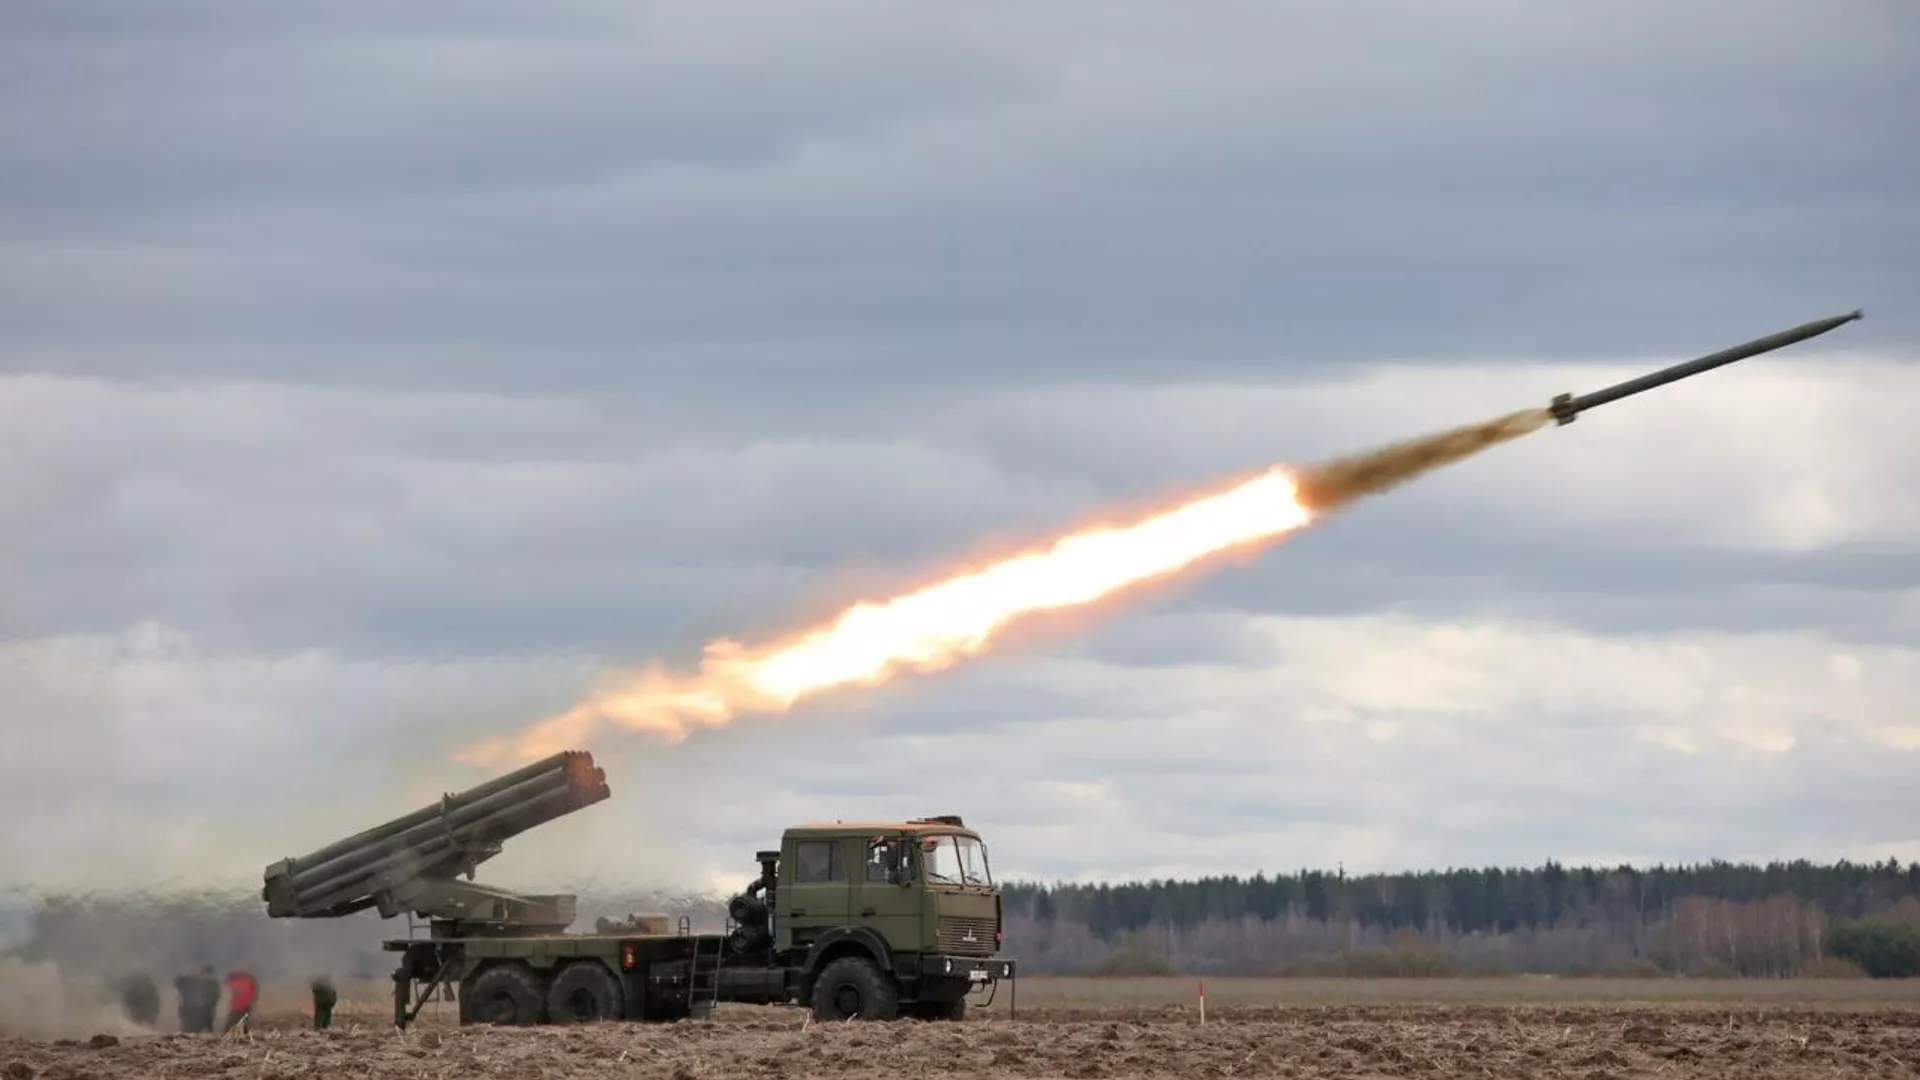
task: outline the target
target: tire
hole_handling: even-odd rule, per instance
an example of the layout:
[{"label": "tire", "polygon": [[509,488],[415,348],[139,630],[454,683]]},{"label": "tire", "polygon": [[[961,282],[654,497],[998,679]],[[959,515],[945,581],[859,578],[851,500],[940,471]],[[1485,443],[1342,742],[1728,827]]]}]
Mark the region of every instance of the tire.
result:
[{"label": "tire", "polygon": [[967,999],[963,997],[952,1001],[917,1001],[910,1009],[910,1015],[916,1019],[933,1022],[959,1022],[965,1020],[968,1004]]},{"label": "tire", "polygon": [[547,1012],[552,1022],[560,1024],[587,1023],[625,1019],[624,992],[619,982],[603,964],[593,960],[571,962],[552,981],[546,995]]},{"label": "tire", "polygon": [[897,1018],[900,1010],[898,986],[873,961],[865,957],[854,956],[837,959],[828,964],[816,978],[812,998],[813,1018],[821,1021],[858,1019],[874,1021],[889,1021]]},{"label": "tire", "polygon": [[520,1026],[539,1024],[545,1019],[545,998],[541,979],[533,971],[520,964],[506,964],[487,968],[464,986],[460,998],[462,1021],[466,1023]]}]

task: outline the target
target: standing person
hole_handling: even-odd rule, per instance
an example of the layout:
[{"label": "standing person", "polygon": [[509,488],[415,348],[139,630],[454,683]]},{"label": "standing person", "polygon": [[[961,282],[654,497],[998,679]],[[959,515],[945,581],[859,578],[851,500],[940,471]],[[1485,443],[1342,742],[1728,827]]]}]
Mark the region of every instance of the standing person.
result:
[{"label": "standing person", "polygon": [[198,1015],[197,1030],[211,1034],[215,1029],[221,993],[221,984],[212,965],[203,965],[198,976],[199,994],[197,1005]]},{"label": "standing person", "polygon": [[332,1011],[337,1001],[337,994],[328,975],[322,974],[311,982],[314,1011],[314,1030],[325,1030],[330,1026]]},{"label": "standing person", "polygon": [[193,1032],[194,1028],[192,1023],[193,1015],[193,1003],[195,996],[195,976],[190,972],[183,972],[172,981],[178,999],[177,1014],[179,1027],[182,1032]]},{"label": "standing person", "polygon": [[179,998],[178,1012],[181,1031],[189,1033],[210,1032],[213,1028],[214,1017],[217,1009],[220,987],[211,966],[204,966],[197,972],[184,973],[175,979],[174,986]]},{"label": "standing person", "polygon": [[250,1031],[250,1019],[258,994],[258,984],[254,977],[243,969],[235,969],[226,976],[225,984],[229,1006],[229,1012],[222,1030],[229,1031],[244,1022]]}]

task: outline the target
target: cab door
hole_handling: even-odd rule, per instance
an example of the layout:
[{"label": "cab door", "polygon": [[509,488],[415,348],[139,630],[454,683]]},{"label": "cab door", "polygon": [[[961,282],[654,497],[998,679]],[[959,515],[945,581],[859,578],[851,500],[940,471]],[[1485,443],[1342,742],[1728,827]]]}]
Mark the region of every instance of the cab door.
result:
[{"label": "cab door", "polygon": [[855,922],[879,933],[892,951],[900,954],[923,950],[925,892],[920,888],[910,856],[912,841],[896,837],[875,837],[862,844],[863,867],[856,885]]},{"label": "cab door", "polygon": [[850,918],[852,886],[848,855],[849,842],[843,837],[827,838],[796,838],[790,841],[793,849],[783,857],[783,864],[792,867],[791,880],[783,884],[776,914],[776,939],[780,948],[805,949],[826,930],[846,926]]}]

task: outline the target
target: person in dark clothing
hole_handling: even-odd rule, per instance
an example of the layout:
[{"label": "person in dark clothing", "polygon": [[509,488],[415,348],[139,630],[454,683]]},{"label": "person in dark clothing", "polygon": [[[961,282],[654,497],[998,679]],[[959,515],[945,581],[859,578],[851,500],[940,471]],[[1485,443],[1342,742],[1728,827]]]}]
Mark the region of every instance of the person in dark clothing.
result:
[{"label": "person in dark clothing", "polygon": [[158,989],[151,977],[141,972],[129,977],[122,982],[121,996],[123,1007],[128,1018],[137,1024],[150,1028],[156,1025],[160,1009],[160,997]]},{"label": "person in dark clothing", "polygon": [[195,1029],[192,1022],[194,1014],[193,1004],[196,994],[195,976],[190,973],[184,973],[174,978],[173,985],[178,1000],[177,1011],[179,1025],[181,1032],[190,1032]]},{"label": "person in dark clothing", "polygon": [[314,1030],[325,1030],[330,1026],[332,1011],[337,1001],[337,993],[328,976],[324,974],[313,980],[311,987],[314,1010]]},{"label": "person in dark clothing", "polygon": [[221,989],[211,966],[203,966],[199,972],[183,974],[175,980],[174,986],[179,997],[179,1016],[181,1031],[191,1033],[209,1032],[213,1030]]}]

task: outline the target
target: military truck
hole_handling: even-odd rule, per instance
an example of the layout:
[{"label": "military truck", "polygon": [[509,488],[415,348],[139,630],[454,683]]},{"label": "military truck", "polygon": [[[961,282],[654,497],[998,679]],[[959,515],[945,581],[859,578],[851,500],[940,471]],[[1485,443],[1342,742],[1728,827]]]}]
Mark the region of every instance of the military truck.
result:
[{"label": "military truck", "polygon": [[706,1017],[719,1002],[803,1005],[821,1020],[961,1020],[977,995],[989,1002],[1003,980],[1014,986],[1016,962],[1001,955],[1001,900],[981,838],[957,814],[885,821],[812,823],[786,828],[778,849],[758,852],[758,879],[729,901],[722,931],[695,933],[686,917],[670,928],[664,915],[599,920],[593,933],[570,932],[578,906],[574,895],[521,895],[473,882],[474,870],[515,834],[610,798],[604,774],[586,751],[565,751],[298,858],[283,859],[266,867],[262,895],[271,917],[336,918],[371,909],[386,919],[405,913],[427,920],[426,935],[387,940],[382,947],[399,955],[394,980],[394,1022],[406,1028],[429,1001],[453,992],[461,1023],[521,1025],[619,1020],[662,1021]]}]

